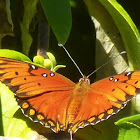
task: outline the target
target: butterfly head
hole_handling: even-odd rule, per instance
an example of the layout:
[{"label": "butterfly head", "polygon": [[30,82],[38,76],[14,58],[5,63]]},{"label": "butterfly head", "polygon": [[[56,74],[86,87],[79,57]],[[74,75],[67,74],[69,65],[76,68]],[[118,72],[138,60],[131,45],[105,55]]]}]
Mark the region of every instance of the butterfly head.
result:
[{"label": "butterfly head", "polygon": [[84,77],[79,79],[79,83],[88,83],[86,84],[90,85],[90,82],[89,77],[88,79],[85,75]]}]

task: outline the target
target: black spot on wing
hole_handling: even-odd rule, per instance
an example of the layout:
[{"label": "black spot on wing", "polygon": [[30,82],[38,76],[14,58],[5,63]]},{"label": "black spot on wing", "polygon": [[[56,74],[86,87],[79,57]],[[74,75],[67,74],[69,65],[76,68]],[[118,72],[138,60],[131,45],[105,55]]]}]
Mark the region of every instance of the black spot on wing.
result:
[{"label": "black spot on wing", "polygon": [[15,75],[18,75],[20,73],[16,72],[15,71]]},{"label": "black spot on wing", "polygon": [[[5,61],[4,63],[0,63],[0,65],[7,65],[7,63]],[[1,68],[0,67],[0,69],[1,69]]]},{"label": "black spot on wing", "polygon": [[112,92],[116,90],[114,89],[112,89]]},{"label": "black spot on wing", "polygon": [[4,83],[6,85],[12,82],[10,81],[13,79],[5,79],[1,82]]},{"label": "black spot on wing", "polygon": [[120,82],[125,83],[129,80],[125,80]]},{"label": "black spot on wing", "polygon": [[1,74],[0,75],[1,78],[5,73]]},{"label": "black spot on wing", "polygon": [[126,93],[126,97],[125,95],[126,100],[128,100],[128,101],[132,99],[134,96],[132,95],[130,95]]},{"label": "black spot on wing", "polygon": [[17,90],[19,90],[19,86],[9,86],[9,88],[12,92],[16,93]]}]

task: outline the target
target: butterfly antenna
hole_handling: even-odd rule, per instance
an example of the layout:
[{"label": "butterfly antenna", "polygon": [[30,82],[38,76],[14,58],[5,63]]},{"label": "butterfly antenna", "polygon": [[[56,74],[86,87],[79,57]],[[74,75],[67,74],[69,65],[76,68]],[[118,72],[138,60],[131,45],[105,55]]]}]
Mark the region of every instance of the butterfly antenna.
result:
[{"label": "butterfly antenna", "polygon": [[87,78],[88,78],[100,69],[109,63],[114,59],[120,55],[127,53],[125,52],[127,51],[123,51],[121,52],[117,55],[112,58],[107,62],[101,66],[97,68],[97,69],[87,76]]},{"label": "butterfly antenna", "polygon": [[65,51],[68,56],[74,64],[80,73],[83,78],[84,76],[78,65],[76,63],[67,50],[62,44],[58,44],[58,46],[62,47]]}]

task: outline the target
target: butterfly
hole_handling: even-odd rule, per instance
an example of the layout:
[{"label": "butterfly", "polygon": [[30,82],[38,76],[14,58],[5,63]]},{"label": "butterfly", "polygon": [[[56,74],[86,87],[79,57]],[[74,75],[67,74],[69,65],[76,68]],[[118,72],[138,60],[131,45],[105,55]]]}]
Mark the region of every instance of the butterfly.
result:
[{"label": "butterfly", "polygon": [[102,121],[107,119],[114,114],[115,114],[125,107],[128,101],[129,101],[139,93],[140,85],[140,71],[134,71],[110,77],[104,79],[91,84],[89,78],[84,76],[80,79],[78,83],[73,82],[67,78],[57,73],[43,68],[30,63],[20,61],[8,58],[0,57],[0,81],[6,85],[15,93],[15,97],[17,102],[25,116],[29,117],[32,121],[41,123],[44,127],[51,128],[54,132],[65,131],[67,128],[70,133],[75,133],[79,128],[83,128],[88,125],[94,125]]}]

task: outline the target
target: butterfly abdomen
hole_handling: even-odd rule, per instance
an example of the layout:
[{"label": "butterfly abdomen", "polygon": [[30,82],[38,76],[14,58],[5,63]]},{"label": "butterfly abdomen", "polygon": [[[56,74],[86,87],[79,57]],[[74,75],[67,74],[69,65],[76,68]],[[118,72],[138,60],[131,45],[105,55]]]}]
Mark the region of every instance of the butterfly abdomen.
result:
[{"label": "butterfly abdomen", "polygon": [[73,123],[73,122],[75,119],[80,109],[81,104],[81,100],[83,99],[78,98],[76,99],[74,99],[70,102],[67,113],[67,120],[69,124]]}]

